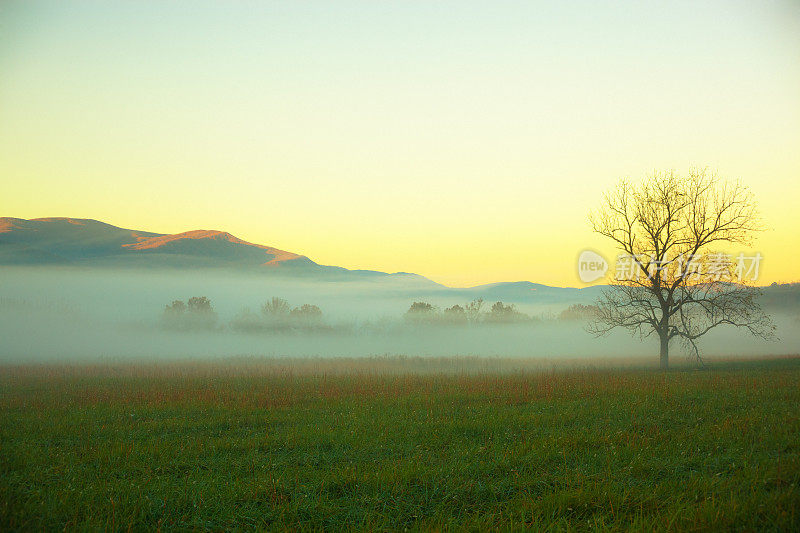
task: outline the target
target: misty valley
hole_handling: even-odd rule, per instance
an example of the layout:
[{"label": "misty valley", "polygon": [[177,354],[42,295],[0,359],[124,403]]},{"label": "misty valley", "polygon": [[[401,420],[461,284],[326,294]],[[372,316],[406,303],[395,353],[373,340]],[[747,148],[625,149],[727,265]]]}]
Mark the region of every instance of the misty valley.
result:
[{"label": "misty valley", "polygon": [[[82,361],[104,358],[192,358],[233,356],[280,357],[286,356],[333,357],[400,355],[583,358],[651,357],[656,341],[640,341],[621,331],[599,340],[585,330],[600,288],[564,289],[525,283],[512,283],[458,290],[403,277],[345,281],[290,279],[278,276],[209,269],[184,271],[162,270],[97,269],[41,267],[3,267],[0,282],[0,334],[3,340],[3,361],[18,363],[42,361]],[[792,285],[767,287],[763,297],[778,326],[778,340],[765,344],[732,329],[704,338],[703,350],[708,356],[737,356],[792,353],[800,346],[798,288]],[[202,298],[207,308],[197,314],[189,305],[191,298]],[[171,309],[178,300],[187,310]],[[266,310],[275,301],[279,309]]]}]

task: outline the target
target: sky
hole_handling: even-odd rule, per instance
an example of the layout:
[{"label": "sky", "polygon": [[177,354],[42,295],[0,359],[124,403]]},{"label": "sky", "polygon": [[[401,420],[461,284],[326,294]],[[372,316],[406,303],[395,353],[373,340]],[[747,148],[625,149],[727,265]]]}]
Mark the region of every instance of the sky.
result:
[{"label": "sky", "polygon": [[800,279],[800,1],[576,2],[347,2],[196,2],[3,0],[0,4],[0,215],[24,218],[63,216],[98,219],[118,226],[167,233],[199,229],[222,229],[246,240],[304,254],[319,263],[365,269],[414,272],[452,286],[523,280],[562,286],[580,286],[575,261],[587,247],[611,256],[611,250],[591,230],[586,216],[600,205],[600,195],[623,177],[640,178],[656,170],[707,167],[753,188],[767,227],[753,247],[763,254],[759,284]]}]

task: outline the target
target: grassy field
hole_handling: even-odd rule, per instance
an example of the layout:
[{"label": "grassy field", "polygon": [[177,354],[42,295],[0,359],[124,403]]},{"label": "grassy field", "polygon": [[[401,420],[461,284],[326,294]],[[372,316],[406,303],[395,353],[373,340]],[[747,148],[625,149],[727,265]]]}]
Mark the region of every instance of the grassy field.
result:
[{"label": "grassy field", "polygon": [[754,362],[712,361],[709,370],[676,369],[665,374],[647,367],[547,369],[547,365],[508,360],[383,358],[362,360],[235,360],[152,364],[7,366],[0,368],[0,529],[151,529],[210,530],[259,528],[400,530],[409,529],[523,529],[797,530],[800,526],[800,356]]}]

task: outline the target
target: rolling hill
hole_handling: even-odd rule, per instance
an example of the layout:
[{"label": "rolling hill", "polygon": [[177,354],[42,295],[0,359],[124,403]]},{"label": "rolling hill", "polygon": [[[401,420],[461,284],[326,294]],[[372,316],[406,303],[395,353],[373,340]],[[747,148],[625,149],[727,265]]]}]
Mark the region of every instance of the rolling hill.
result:
[{"label": "rolling hill", "polygon": [[402,273],[391,274],[366,270],[349,270],[341,267],[320,265],[303,255],[245,241],[226,232],[213,230],[197,230],[176,234],[163,234],[122,228],[96,220],[71,218],[54,218],[24,219],[6,217],[0,219],[0,265],[60,265],[97,267],[168,268],[221,268],[252,271],[291,276],[313,276],[355,278],[390,276],[408,276],[433,284],[425,277]]}]

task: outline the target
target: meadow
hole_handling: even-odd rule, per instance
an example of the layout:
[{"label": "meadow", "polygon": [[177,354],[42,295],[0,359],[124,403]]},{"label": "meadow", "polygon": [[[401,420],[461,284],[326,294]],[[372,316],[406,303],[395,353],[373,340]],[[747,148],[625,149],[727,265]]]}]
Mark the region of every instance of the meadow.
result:
[{"label": "meadow", "polygon": [[637,361],[572,361],[569,368],[548,362],[493,358],[227,359],[200,361],[4,365],[0,369],[0,530],[201,530],[258,529],[329,530],[503,529],[570,530],[798,530],[800,517],[800,356],[755,360],[710,360],[706,371],[687,363],[665,373]]}]

